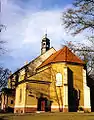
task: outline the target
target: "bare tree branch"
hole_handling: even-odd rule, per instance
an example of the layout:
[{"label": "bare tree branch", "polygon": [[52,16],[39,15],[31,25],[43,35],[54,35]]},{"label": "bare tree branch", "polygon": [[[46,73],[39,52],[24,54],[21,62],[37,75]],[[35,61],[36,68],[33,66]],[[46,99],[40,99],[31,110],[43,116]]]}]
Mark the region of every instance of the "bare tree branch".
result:
[{"label": "bare tree branch", "polygon": [[72,34],[75,35],[82,32],[83,31],[88,30],[93,33],[94,33],[94,0],[75,0],[74,4],[73,2],[74,7],[72,8],[70,8],[63,12],[62,21],[63,19],[63,24],[67,30],[71,31]]},{"label": "bare tree branch", "polygon": [[10,73],[9,69],[5,69],[1,67],[0,68],[0,92],[1,90],[1,89],[7,86],[7,81]]}]

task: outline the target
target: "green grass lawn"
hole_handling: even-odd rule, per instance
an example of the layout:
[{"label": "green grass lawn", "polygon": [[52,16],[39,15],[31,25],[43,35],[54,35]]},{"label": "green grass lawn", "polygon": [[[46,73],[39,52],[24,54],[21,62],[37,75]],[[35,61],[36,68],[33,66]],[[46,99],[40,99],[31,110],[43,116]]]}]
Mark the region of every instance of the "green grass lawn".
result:
[{"label": "green grass lawn", "polygon": [[30,114],[19,114],[21,115],[17,114],[0,114],[0,120],[94,120],[94,113],[34,113]]}]

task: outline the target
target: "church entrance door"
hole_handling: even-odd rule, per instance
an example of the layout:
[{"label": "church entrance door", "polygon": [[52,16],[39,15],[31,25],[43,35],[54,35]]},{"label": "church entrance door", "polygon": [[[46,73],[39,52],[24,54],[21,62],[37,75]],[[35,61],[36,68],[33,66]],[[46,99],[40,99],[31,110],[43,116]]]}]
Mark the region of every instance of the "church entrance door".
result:
[{"label": "church entrance door", "polygon": [[41,111],[45,111],[45,101],[43,101],[45,100],[41,101]]},{"label": "church entrance door", "polygon": [[38,101],[37,110],[39,111],[43,111],[48,112],[46,111],[51,111],[51,102],[46,98],[40,97],[39,99],[38,97]]},{"label": "church entrance door", "polygon": [[45,111],[46,106],[46,102],[45,98],[41,97],[38,99],[38,103],[37,110],[40,111]]}]

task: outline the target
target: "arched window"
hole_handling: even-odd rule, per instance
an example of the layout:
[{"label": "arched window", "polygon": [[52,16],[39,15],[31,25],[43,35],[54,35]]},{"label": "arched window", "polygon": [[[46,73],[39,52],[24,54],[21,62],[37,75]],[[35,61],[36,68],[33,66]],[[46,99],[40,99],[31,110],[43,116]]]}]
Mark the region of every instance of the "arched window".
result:
[{"label": "arched window", "polygon": [[62,86],[62,74],[61,73],[57,73],[56,76],[56,86]]}]

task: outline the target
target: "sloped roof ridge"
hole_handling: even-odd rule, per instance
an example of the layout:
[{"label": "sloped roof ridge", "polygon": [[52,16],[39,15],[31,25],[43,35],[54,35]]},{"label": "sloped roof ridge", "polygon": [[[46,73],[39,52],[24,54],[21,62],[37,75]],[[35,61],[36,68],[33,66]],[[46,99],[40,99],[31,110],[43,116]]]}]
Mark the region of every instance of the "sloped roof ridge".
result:
[{"label": "sloped roof ridge", "polygon": [[[55,57],[53,59],[51,59],[50,63],[53,62],[55,59],[62,51],[64,48],[63,48],[55,52],[56,52],[49,56],[45,61],[42,62],[42,64],[37,69],[41,67],[43,67],[42,65],[45,63],[45,61],[49,60],[49,58],[53,57],[53,55],[55,55]],[[57,55],[56,53],[58,53]],[[49,64],[49,62],[47,64]],[[65,46],[64,46],[65,47]],[[56,55],[55,54],[56,54]]]},{"label": "sloped roof ridge", "polygon": [[[9,77],[10,77],[16,73],[21,70],[27,66],[31,63],[33,62],[41,56],[41,53],[40,55],[36,57],[36,58],[31,60],[30,62],[25,65],[24,65],[17,70],[12,73]],[[43,55],[47,52],[53,48],[56,52],[56,49],[52,46],[49,50],[42,54]],[[48,56],[48,58],[49,58],[49,57]]]},{"label": "sloped roof ridge", "polygon": [[[45,61],[49,59],[49,58],[55,54],[56,53],[51,53],[53,54],[49,56],[46,60],[42,62],[42,64],[46,62]],[[57,52],[57,51],[56,50],[56,52]],[[40,64],[40,66],[41,66],[41,65]]]},{"label": "sloped roof ridge", "polygon": [[59,49],[61,50],[55,52],[59,53],[54,57],[53,62],[57,56],[62,52],[62,49]]},{"label": "sloped roof ridge", "polygon": [[[65,52],[66,52],[65,57],[65,61],[67,61],[67,56],[68,52],[67,54],[68,50],[73,54],[70,49],[66,46],[63,47],[63,48],[56,52],[58,52],[58,53],[53,60],[54,62],[54,60],[62,51]],[[65,51],[64,49],[65,47]]]},{"label": "sloped roof ridge", "polygon": [[73,55],[74,56],[79,60],[82,62],[85,62],[82,60],[76,55],[68,48],[69,50]]},{"label": "sloped roof ridge", "polygon": [[67,54],[68,56],[68,51],[75,57],[80,61],[83,62],[83,60],[82,60],[76,55],[66,46],[65,45],[66,49],[66,53],[65,56],[66,54],[65,58],[67,62],[68,59]]},{"label": "sloped roof ridge", "polygon": [[[61,51],[63,50],[61,49],[55,52],[55,53],[52,53],[52,55],[49,56],[45,61],[42,62],[42,64],[45,63],[45,61],[49,60],[50,57],[52,57],[54,54],[58,53],[54,58],[54,59],[51,60],[51,61],[54,61],[54,59],[58,56],[58,54],[60,54]],[[38,68],[41,66],[41,65]],[[59,52],[59,53],[58,53]]]},{"label": "sloped roof ridge", "polygon": [[65,61],[67,61],[67,56],[69,48],[66,46],[63,47],[67,49],[65,49],[66,52],[65,57]]},{"label": "sloped roof ridge", "polygon": [[79,58],[79,57],[74,54],[74,56],[75,56],[81,61],[84,63],[84,61]]},{"label": "sloped roof ridge", "polygon": [[[79,58],[78,56],[75,55],[67,46],[64,46],[63,48],[57,51],[50,56],[38,68],[40,68],[48,64],[53,62],[60,62],[60,61],[72,62],[72,63],[74,62],[74,63],[84,64],[84,61]],[[60,53],[60,55],[63,54],[63,56],[64,56],[62,60],[59,60],[59,59],[57,60],[55,58],[57,58],[59,56]],[[72,61],[71,58],[67,55],[70,54],[74,60]],[[63,53],[64,53],[64,54]]]}]

